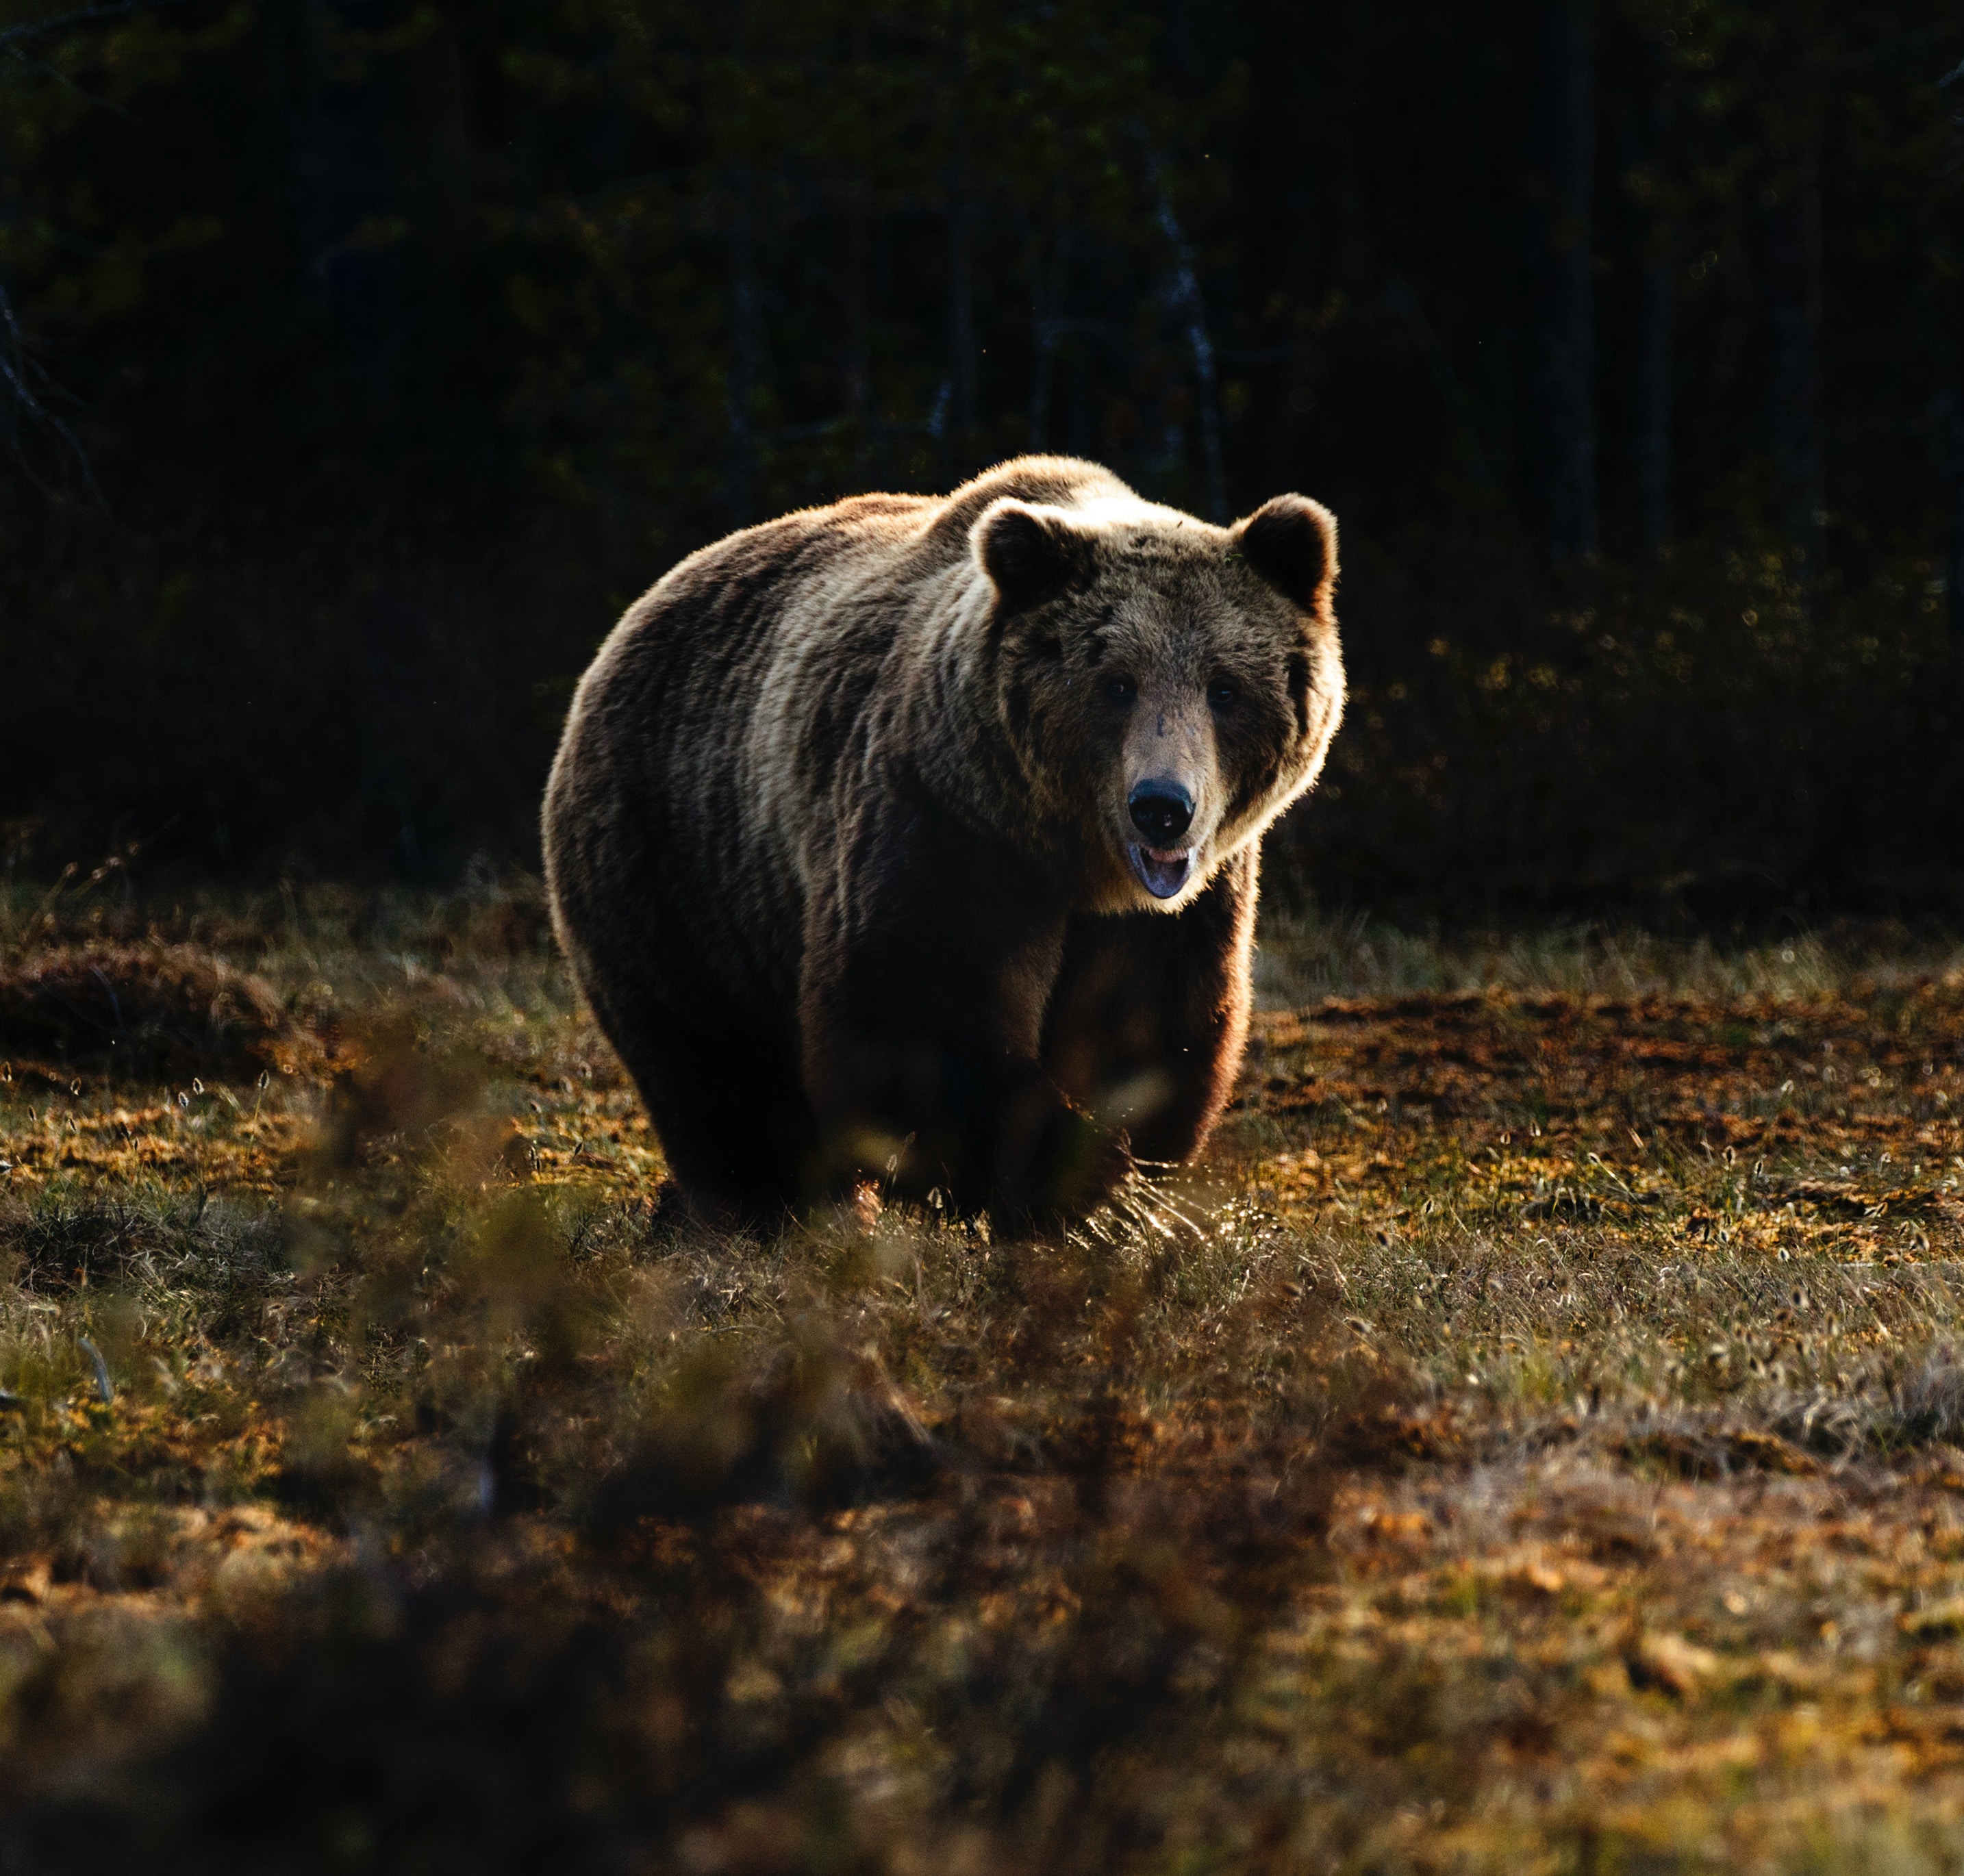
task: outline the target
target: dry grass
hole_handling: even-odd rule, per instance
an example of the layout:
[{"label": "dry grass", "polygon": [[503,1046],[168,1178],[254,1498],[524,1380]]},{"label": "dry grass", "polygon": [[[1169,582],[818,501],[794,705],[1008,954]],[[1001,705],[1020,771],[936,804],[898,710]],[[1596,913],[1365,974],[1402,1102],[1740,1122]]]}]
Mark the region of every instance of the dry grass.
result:
[{"label": "dry grass", "polygon": [[282,1021],[339,1053],[287,1073],[0,1083],[0,1804],[27,1868],[130,1853],[182,1869],[1496,1870],[1951,1868],[1964,1804],[1963,959],[1886,934],[1730,954],[1587,933],[1449,944],[1308,922],[1266,934],[1261,1031],[1244,1098],[1208,1166],[1061,1244],[1009,1244],[949,1219],[866,1208],[760,1242],[680,1234],[653,1214],[659,1152],[540,940],[533,902],[493,890],[461,901],[298,898],[146,909],[25,904],[5,913],[24,968],[54,944],[194,945],[266,984]]}]

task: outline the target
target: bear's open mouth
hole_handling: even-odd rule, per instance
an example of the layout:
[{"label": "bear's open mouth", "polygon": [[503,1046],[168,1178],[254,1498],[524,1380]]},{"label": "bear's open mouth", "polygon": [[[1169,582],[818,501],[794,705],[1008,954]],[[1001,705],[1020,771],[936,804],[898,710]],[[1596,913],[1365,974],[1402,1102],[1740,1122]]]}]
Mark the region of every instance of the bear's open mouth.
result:
[{"label": "bear's open mouth", "polygon": [[1134,870],[1148,891],[1158,899],[1170,898],[1178,893],[1187,883],[1192,872],[1195,858],[1194,849],[1168,852],[1134,843],[1128,849]]}]

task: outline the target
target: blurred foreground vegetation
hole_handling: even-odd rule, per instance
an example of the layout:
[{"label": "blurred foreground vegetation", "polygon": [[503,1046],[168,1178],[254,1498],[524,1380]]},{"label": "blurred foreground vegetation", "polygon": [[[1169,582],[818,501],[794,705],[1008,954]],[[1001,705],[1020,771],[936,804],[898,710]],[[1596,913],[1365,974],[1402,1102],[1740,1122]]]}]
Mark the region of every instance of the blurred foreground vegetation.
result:
[{"label": "blurred foreground vegetation", "polygon": [[1264,928],[1263,1009],[1243,1093],[1207,1163],[1053,1243],[862,1200],[762,1241],[680,1232],[658,1213],[659,1148],[540,935],[535,889],[436,901],[330,890],[121,907],[95,892],[5,901],[0,949],[0,1833],[23,1868],[133,1858],[164,1870],[1952,1870],[1964,1805],[1964,953],[1878,928],[1740,951],[1597,932],[1443,941],[1305,919]]}]

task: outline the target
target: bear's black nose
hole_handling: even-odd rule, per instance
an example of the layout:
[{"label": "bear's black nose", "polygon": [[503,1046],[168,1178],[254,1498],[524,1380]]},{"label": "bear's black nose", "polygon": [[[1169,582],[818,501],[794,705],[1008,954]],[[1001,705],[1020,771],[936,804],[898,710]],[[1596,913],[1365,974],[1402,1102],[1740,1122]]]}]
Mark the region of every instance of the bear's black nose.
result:
[{"label": "bear's black nose", "polygon": [[1169,779],[1143,781],[1134,787],[1128,799],[1132,822],[1152,845],[1162,850],[1171,848],[1186,832],[1193,818],[1193,799],[1183,787]]}]

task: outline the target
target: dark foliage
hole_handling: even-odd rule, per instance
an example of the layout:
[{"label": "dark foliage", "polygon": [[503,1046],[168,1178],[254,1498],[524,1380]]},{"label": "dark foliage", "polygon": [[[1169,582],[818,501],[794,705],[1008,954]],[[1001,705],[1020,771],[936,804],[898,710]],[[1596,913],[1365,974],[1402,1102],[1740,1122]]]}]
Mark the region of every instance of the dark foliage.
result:
[{"label": "dark foliage", "polygon": [[1298,816],[1291,870],[1330,898],[1620,906],[1676,918],[1828,906],[1952,906],[1963,803],[1964,175],[1953,114],[1964,34],[1932,0],[1850,9],[1718,0],[1487,8],[1283,4],[753,5],[160,0],[37,30],[53,8],[4,0],[0,103],[0,599],[11,754],[0,790],[14,864],[42,871],[97,841],[164,833],[156,852],[203,868],[329,867],[453,877],[473,851],[526,857],[542,771],[573,678],[619,606],[681,555],[735,524],[867,486],[937,487],[1026,447],[1090,454],[1155,495],[1223,515],[1292,486],[1330,501],[1346,529],[1343,614],[1359,693],[1332,790]]}]

